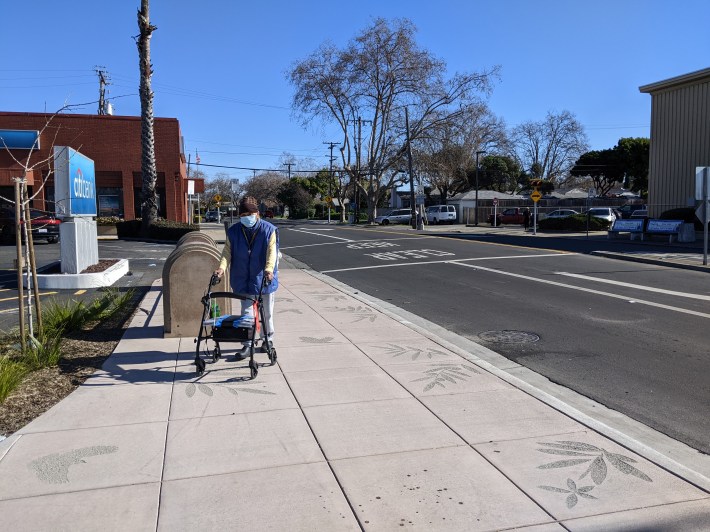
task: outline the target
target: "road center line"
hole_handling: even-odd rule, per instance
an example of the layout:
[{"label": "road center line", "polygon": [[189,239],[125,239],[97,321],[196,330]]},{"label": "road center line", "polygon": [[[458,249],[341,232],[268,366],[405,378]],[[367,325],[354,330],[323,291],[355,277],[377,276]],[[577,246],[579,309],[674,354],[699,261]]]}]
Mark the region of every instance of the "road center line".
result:
[{"label": "road center line", "polygon": [[557,252],[551,254],[519,255],[487,257],[464,259],[454,259],[430,261],[424,261],[401,263],[376,265],[328,270],[324,270],[320,272],[325,274],[330,273],[342,272],[372,269],[397,267],[412,266],[434,264],[439,264],[490,260],[507,259],[530,258],[550,257],[573,256],[576,254],[568,253],[561,253]]},{"label": "road center line", "polygon": [[348,239],[320,233],[316,232],[297,229],[289,229],[292,231],[298,232],[315,235],[344,241],[350,242],[354,241],[352,239]]},{"label": "road center line", "polygon": [[626,301],[633,300],[635,303],[664,309],[710,319],[710,314],[657,303],[649,301],[632,298],[625,296],[596,290],[539,278],[515,273],[492,269],[470,264],[465,264],[460,261],[448,261],[451,263],[457,264],[461,266],[468,267],[494,273],[561,287],[622,300]]},{"label": "road center line", "polygon": [[566,272],[554,272],[558,275],[588,280],[636,289],[671,295],[689,298],[710,301],[710,296],[705,295],[681,292],[663,289],[647,286],[611,280]]}]

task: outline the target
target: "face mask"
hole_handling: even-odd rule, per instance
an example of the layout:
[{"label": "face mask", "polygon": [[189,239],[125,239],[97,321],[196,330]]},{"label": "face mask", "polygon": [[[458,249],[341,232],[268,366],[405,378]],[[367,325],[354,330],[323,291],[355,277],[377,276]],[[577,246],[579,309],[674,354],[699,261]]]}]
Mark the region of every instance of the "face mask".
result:
[{"label": "face mask", "polygon": [[256,223],[257,219],[255,214],[250,214],[252,215],[243,216],[240,218],[240,222],[245,226],[249,228],[253,227]]}]

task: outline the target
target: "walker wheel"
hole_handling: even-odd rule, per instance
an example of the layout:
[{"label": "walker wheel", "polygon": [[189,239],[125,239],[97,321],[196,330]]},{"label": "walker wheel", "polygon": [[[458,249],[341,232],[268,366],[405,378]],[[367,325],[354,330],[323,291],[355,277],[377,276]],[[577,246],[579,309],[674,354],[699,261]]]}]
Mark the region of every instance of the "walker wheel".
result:
[{"label": "walker wheel", "polygon": [[277,353],[275,348],[272,348],[269,353],[270,366],[271,365],[272,366],[276,363],[277,357]]},{"label": "walker wheel", "polygon": [[252,358],[249,363],[249,367],[251,371],[251,379],[257,378],[256,377],[258,373],[258,365]]},{"label": "walker wheel", "polygon": [[217,362],[221,357],[221,352],[220,348],[218,344],[216,344],[214,349],[212,353],[213,361],[213,362]]},{"label": "walker wheel", "polygon": [[206,365],[203,359],[199,357],[195,359],[196,370],[197,376],[201,376],[204,372]]}]

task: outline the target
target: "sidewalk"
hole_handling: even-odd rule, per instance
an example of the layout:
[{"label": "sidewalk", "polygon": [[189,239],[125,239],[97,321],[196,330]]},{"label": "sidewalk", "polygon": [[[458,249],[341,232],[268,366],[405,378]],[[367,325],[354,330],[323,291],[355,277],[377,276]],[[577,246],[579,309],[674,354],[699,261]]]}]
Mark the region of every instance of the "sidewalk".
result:
[{"label": "sidewalk", "polygon": [[322,277],[283,265],[276,314],[278,365],[263,365],[255,381],[249,381],[246,361],[234,362],[231,349],[199,379],[195,379],[193,338],[162,339],[162,293],[158,284],[149,292],[126,334],[106,364],[65,400],[0,444],[0,524],[6,530],[400,530],[495,530],[519,528],[536,532],[562,530],[710,530],[710,494],[594,430],[533,395],[525,383],[469,352]]}]

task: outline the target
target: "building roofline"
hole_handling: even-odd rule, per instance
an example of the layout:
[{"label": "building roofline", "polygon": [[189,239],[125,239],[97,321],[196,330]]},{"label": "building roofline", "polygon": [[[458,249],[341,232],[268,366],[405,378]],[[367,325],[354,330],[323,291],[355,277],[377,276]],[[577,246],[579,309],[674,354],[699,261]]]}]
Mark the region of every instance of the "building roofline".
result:
[{"label": "building roofline", "polygon": [[[121,115],[109,115],[87,114],[65,113],[58,113],[58,114],[46,112],[39,113],[33,112],[22,112],[0,111],[0,116],[4,116],[47,117],[55,116],[65,118],[97,119],[116,120],[138,121],[142,120],[140,116]],[[154,120],[159,121],[178,121],[178,118],[168,117],[154,117]]]},{"label": "building roofline", "polygon": [[644,85],[639,87],[639,91],[643,93],[652,93],[668,89],[674,88],[681,85],[692,84],[696,83],[706,78],[710,81],[710,68],[704,68],[706,69],[699,70],[664,80]]}]

